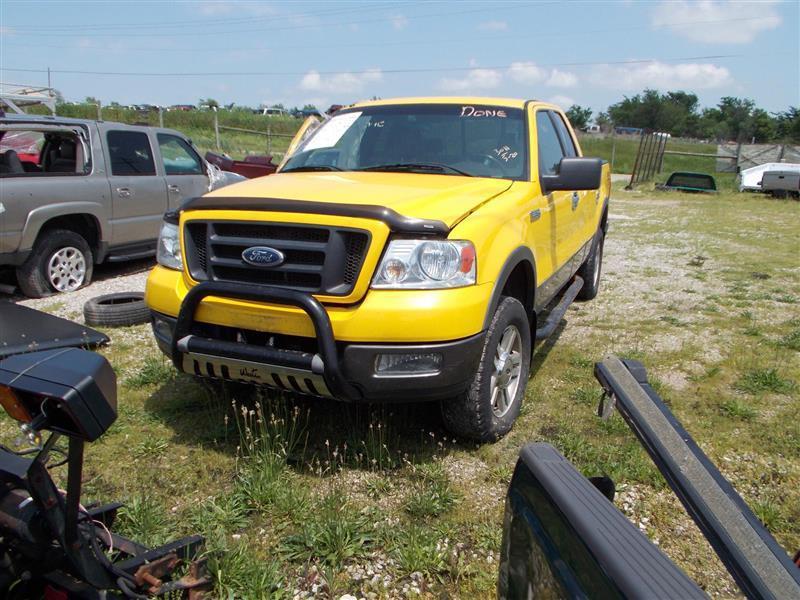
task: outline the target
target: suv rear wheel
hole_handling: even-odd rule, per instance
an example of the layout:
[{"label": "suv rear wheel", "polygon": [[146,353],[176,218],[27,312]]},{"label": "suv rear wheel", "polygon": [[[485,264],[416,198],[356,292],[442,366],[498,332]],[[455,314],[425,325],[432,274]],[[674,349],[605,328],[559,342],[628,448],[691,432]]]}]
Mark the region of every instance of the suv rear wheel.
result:
[{"label": "suv rear wheel", "polygon": [[27,297],[38,298],[48,296],[56,293],[73,291],[90,283],[93,269],[93,257],[90,246],[82,236],[70,230],[52,229],[40,233],[30,256],[17,270],[17,280],[22,291]]},{"label": "suv rear wheel", "polygon": [[446,427],[450,432],[458,436],[482,442],[496,441],[510,431],[520,411],[529,375],[531,352],[531,334],[529,321],[523,305],[516,298],[504,297],[498,305],[487,333],[479,366],[472,383],[466,392],[454,398],[443,401],[441,405],[443,419]]}]

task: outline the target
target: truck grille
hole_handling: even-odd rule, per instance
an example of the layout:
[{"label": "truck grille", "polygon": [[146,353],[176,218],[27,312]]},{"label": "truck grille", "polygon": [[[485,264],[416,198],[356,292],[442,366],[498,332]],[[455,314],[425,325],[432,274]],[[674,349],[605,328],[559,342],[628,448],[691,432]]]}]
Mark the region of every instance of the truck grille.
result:
[{"label": "truck grille", "polygon": [[[344,296],[352,292],[365,258],[370,238],[369,232],[359,229],[275,223],[256,224],[252,223],[191,221],[187,223],[184,238],[186,263],[192,278],[198,281],[225,281],[249,284],[273,285],[306,292],[337,296]],[[265,246],[281,251],[285,258],[282,264],[272,267],[250,265],[242,259],[242,252],[253,246]]]}]

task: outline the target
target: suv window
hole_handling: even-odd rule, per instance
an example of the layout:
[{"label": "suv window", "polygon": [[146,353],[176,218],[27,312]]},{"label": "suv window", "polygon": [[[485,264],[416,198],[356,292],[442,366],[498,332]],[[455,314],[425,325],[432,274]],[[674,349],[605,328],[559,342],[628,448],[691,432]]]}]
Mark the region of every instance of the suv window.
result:
[{"label": "suv window", "polygon": [[537,132],[539,152],[539,169],[540,175],[553,175],[557,174],[559,164],[564,155],[560,141],[552,120],[548,111],[541,110],[536,113]]},{"label": "suv window", "polygon": [[186,141],[178,136],[159,133],[157,136],[160,152],[166,175],[196,175],[204,173],[201,159]]},{"label": "suv window", "polygon": [[570,157],[577,157],[577,152],[573,140],[563,119],[559,113],[551,112],[551,116],[555,123],[557,131],[561,140],[562,145],[564,149],[565,156]]},{"label": "suv window", "polygon": [[149,140],[147,134],[143,132],[127,131],[108,131],[107,140],[111,162],[112,176],[144,176],[156,174],[155,166]]}]

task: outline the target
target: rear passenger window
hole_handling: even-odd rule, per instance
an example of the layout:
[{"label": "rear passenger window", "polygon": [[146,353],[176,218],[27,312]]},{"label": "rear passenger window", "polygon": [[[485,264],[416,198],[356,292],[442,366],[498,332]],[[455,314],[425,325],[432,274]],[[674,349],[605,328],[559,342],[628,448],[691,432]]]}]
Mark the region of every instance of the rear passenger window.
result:
[{"label": "rear passenger window", "polygon": [[559,134],[566,157],[577,157],[577,152],[574,143],[569,131],[560,114],[555,112],[551,112],[552,117],[556,124],[556,128]]},{"label": "rear passenger window", "polygon": [[181,138],[173,135],[159,133],[157,136],[160,151],[166,175],[192,175],[203,174],[203,169],[201,160],[188,143]]},{"label": "rear passenger window", "polygon": [[131,131],[110,131],[107,135],[107,140],[111,162],[111,171],[113,176],[138,176],[155,175],[156,171],[149,139],[146,133]]},{"label": "rear passenger window", "polygon": [[536,116],[539,157],[539,169],[540,175],[553,175],[557,174],[560,161],[563,157],[563,153],[561,145],[553,123],[547,111],[537,111]]}]

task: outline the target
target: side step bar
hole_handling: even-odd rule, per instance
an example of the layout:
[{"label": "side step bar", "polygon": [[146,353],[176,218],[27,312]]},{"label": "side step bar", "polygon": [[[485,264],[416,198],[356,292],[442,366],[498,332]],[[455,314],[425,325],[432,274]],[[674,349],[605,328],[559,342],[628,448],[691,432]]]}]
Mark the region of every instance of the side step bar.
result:
[{"label": "side step bar", "polygon": [[595,366],[595,375],[607,395],[601,403],[600,416],[607,416],[612,408],[616,407],[649,454],[690,515],[700,528],[741,589],[749,598],[768,599],[800,598],[800,571],[787,554],[758,520],[743,500],[699,447],[648,383],[646,371],[641,363],[610,356]]},{"label": "side step bar", "polygon": [[584,283],[583,279],[579,276],[575,276],[574,280],[566,290],[558,304],[551,310],[547,319],[542,326],[536,329],[535,336],[535,340],[539,341],[548,338],[555,330],[569,307],[575,299],[582,288]]}]

